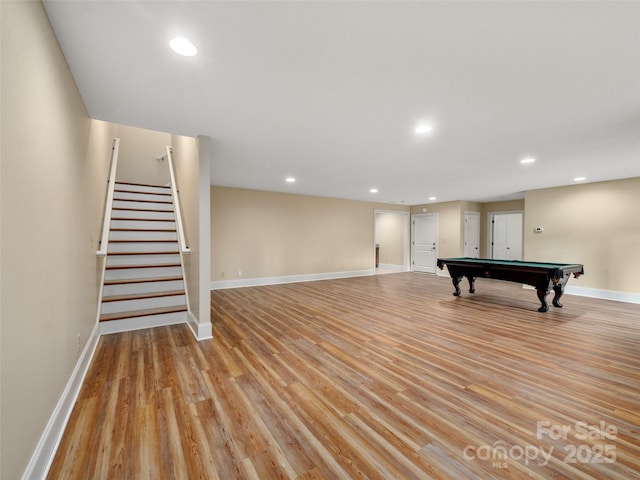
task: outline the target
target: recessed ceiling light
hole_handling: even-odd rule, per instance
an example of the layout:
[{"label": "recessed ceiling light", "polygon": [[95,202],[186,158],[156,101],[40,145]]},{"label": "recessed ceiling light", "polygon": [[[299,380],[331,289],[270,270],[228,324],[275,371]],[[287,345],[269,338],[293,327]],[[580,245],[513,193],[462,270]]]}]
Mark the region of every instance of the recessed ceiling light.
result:
[{"label": "recessed ceiling light", "polygon": [[432,127],[428,125],[424,124],[420,125],[415,128],[415,133],[420,134],[428,133],[432,131]]},{"label": "recessed ceiling light", "polygon": [[438,198],[434,196],[430,196],[429,199],[431,201],[433,201],[437,199]]},{"label": "recessed ceiling light", "polygon": [[293,177],[287,177],[286,180],[287,183],[293,183],[297,180]]},{"label": "recessed ceiling light", "polygon": [[376,188],[371,188],[370,191],[370,193],[378,193],[378,189]]},{"label": "recessed ceiling light", "polygon": [[170,47],[177,53],[184,56],[193,56],[197,54],[197,50],[195,46],[187,39],[182,37],[178,37],[170,40]]},{"label": "recessed ceiling light", "polygon": [[536,159],[531,157],[529,157],[521,160],[520,163],[524,164],[528,164],[533,163],[537,160]]},{"label": "recessed ceiling light", "polygon": [[580,182],[586,180],[586,177],[575,177],[573,180],[576,182]]}]

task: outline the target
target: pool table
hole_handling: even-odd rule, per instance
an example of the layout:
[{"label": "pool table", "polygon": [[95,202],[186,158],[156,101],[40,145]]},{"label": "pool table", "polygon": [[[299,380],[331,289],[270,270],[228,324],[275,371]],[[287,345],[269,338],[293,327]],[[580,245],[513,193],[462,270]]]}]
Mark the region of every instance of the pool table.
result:
[{"label": "pool table", "polygon": [[475,293],[474,282],[476,278],[489,278],[510,281],[530,285],[536,289],[541,305],[538,312],[546,312],[548,308],[546,297],[552,288],[554,292],[553,306],[561,308],[560,299],[564,292],[564,287],[572,273],[576,278],[584,273],[583,264],[568,264],[522,261],[497,260],[476,258],[438,258],[437,265],[441,270],[446,265],[451,277],[455,289],[454,296],[459,296],[461,293],[459,285],[464,276],[469,280],[469,293]]}]

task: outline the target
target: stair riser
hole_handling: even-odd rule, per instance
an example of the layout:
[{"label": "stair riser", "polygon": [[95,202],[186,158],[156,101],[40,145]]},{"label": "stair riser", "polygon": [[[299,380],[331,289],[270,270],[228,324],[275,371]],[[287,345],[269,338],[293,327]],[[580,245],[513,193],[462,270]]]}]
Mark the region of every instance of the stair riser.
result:
[{"label": "stair riser", "polygon": [[155,267],[151,268],[137,268],[125,269],[105,270],[105,279],[109,280],[136,279],[141,278],[152,278],[168,276],[182,276],[182,269],[179,267]]},{"label": "stair riser", "polygon": [[180,306],[186,305],[186,300],[184,295],[177,295],[173,296],[161,297],[145,299],[127,300],[102,303],[101,314],[128,312],[147,309],[182,305]]},{"label": "stair riser", "polygon": [[162,314],[121,320],[117,320],[104,322],[100,322],[100,334],[106,334],[142,329],[187,322],[187,312],[177,312],[175,313]]},{"label": "stair riser", "polygon": [[119,242],[115,243],[110,243],[108,249],[108,253],[129,252],[148,252],[171,251],[178,251],[179,247],[177,242]]},{"label": "stair riser", "polygon": [[183,281],[177,281],[154,282],[150,282],[127,284],[105,285],[103,289],[103,296],[107,297],[112,296],[136,294],[156,293],[169,291],[184,290],[184,285]]},{"label": "stair riser", "polygon": [[130,218],[135,219],[158,220],[175,220],[174,213],[169,211],[148,211],[130,210],[112,209],[112,218]]},{"label": "stair riser", "polygon": [[114,192],[114,199],[123,200],[137,200],[147,202],[164,202],[171,201],[172,196],[163,195],[129,192]]},{"label": "stair riser", "polygon": [[155,264],[180,263],[180,258],[179,254],[149,254],[145,255],[107,255],[107,266],[126,265],[139,265],[152,266]]},{"label": "stair riser", "polygon": [[110,240],[144,240],[148,241],[157,240],[168,240],[177,241],[177,236],[176,232],[161,232],[125,231],[111,231],[109,237]]},{"label": "stair riser", "polygon": [[124,190],[136,192],[149,193],[162,193],[160,194],[172,193],[169,187],[152,186],[130,185],[116,182],[114,187],[118,190]]},{"label": "stair riser", "polygon": [[175,231],[176,227],[175,222],[171,221],[149,221],[127,220],[111,220],[111,228],[114,229],[122,228],[143,230],[158,229],[164,230]]},{"label": "stair riser", "polygon": [[136,202],[134,201],[118,200],[114,199],[112,209],[130,208],[143,209],[153,210],[160,211],[169,211],[173,212],[173,204],[161,203]]}]

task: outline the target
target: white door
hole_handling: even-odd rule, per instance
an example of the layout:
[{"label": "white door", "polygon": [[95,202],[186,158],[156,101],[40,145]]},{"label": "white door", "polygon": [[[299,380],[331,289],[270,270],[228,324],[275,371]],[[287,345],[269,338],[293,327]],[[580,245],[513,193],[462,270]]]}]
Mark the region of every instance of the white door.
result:
[{"label": "white door", "polygon": [[479,232],[480,214],[477,212],[465,212],[464,225],[464,252],[463,250],[464,257],[479,258],[479,250],[480,230]]},{"label": "white door", "polygon": [[492,216],[491,231],[491,249],[492,253],[491,258],[495,259],[510,260],[522,260],[523,254],[523,213],[509,213],[507,214],[496,214]]},{"label": "white door", "polygon": [[438,216],[436,212],[431,214],[419,214],[413,216],[412,240],[413,264],[413,270],[419,272],[436,273],[437,251],[437,236]]}]

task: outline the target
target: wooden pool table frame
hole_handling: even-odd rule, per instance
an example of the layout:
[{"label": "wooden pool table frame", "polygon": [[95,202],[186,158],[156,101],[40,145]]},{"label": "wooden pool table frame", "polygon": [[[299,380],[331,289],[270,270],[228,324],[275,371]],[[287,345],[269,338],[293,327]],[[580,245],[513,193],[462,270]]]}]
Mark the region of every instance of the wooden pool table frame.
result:
[{"label": "wooden pool table frame", "polygon": [[469,293],[475,293],[474,283],[476,278],[489,278],[526,284],[534,287],[537,291],[537,296],[541,303],[540,312],[546,312],[548,308],[546,297],[552,288],[555,294],[552,302],[553,306],[561,308],[560,299],[564,292],[564,287],[571,276],[578,277],[584,273],[583,264],[565,264],[541,262],[498,260],[475,258],[439,258],[436,265],[442,270],[446,264],[455,289],[454,296],[460,296],[461,292],[459,285],[464,276],[469,280]]}]

